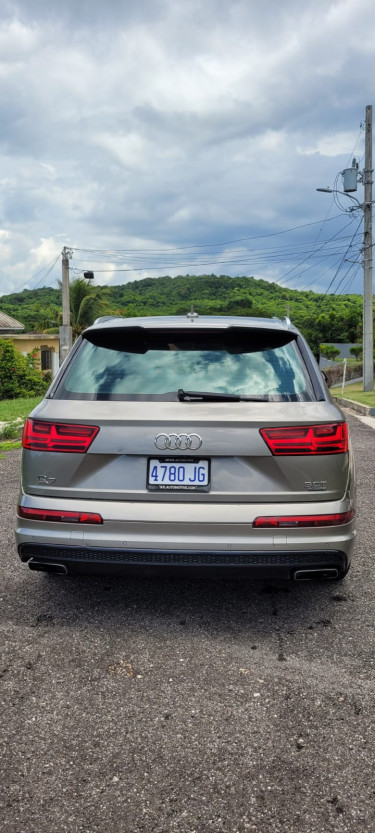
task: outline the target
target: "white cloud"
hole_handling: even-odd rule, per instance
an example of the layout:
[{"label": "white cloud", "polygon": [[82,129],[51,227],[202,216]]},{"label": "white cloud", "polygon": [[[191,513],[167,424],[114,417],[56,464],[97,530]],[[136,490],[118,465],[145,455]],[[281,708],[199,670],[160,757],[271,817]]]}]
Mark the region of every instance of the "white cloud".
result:
[{"label": "white cloud", "polygon": [[[0,294],[15,289],[22,280],[33,284],[32,276],[58,253],[64,243],[88,249],[138,249],[150,253],[142,265],[142,251],[125,254],[124,267],[135,271],[102,273],[101,282],[120,282],[149,274],[152,262],[150,250],[265,235],[324,217],[326,209],[314,188],[323,182],[333,183],[337,173],[350,162],[350,155],[363,156],[363,136],[358,129],[373,95],[372,69],[375,50],[375,18],[370,0],[287,0],[283,1],[226,0],[141,0],[135,5],[114,0],[106,6],[99,0],[77,6],[75,2],[4,0],[0,32],[0,112],[2,127],[0,142],[0,222],[8,238],[0,238]],[[284,263],[262,266],[262,274],[283,275]],[[227,265],[227,272],[236,274],[236,263]],[[170,265],[171,275],[184,270]],[[108,256],[108,269],[116,263]]]},{"label": "white cloud", "polygon": [[323,156],[330,157],[341,156],[346,154],[348,149],[354,146],[356,139],[355,131],[350,132],[348,131],[324,136],[317,140],[315,144],[311,146],[297,147],[297,151],[299,154],[309,156],[315,154],[319,154]]},{"label": "white cloud", "polygon": [[52,238],[43,238],[36,247],[32,248],[30,252],[34,269],[55,258],[56,254],[60,248],[56,240]]}]

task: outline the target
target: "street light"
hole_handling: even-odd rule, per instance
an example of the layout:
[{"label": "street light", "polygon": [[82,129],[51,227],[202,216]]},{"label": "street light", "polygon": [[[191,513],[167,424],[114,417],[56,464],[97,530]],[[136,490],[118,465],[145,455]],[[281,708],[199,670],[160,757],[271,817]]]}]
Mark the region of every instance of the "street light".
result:
[{"label": "street light", "polygon": [[347,191],[341,191],[340,192],[338,188],[331,188],[328,184],[326,188],[317,188],[314,190],[318,191],[322,191],[323,194],[344,194],[344,197],[348,197],[352,200],[357,203],[358,207],[359,208],[363,208],[363,203],[358,200],[357,201],[357,197],[353,197],[353,195],[348,193]]},{"label": "street light", "polygon": [[[357,203],[357,207],[363,210],[364,204],[359,202],[359,200],[351,194],[345,191],[342,191],[336,188],[332,189],[332,188],[328,186],[326,187],[322,187],[316,188],[316,191],[326,193],[334,193],[341,194],[348,197]],[[348,210],[354,211],[354,207],[353,207]]]}]

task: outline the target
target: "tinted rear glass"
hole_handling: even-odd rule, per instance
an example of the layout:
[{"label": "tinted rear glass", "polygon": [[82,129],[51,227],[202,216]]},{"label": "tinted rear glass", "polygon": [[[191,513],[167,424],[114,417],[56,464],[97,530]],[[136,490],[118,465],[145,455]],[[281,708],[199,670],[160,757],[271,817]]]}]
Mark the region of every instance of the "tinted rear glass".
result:
[{"label": "tinted rear glass", "polygon": [[177,400],[178,389],[255,397],[267,401],[309,401],[315,399],[310,379],[293,334],[285,331],[242,329],[202,332],[196,331],[146,331],[139,328],[120,328],[112,330],[94,330],[87,333],[55,394],[58,398],[115,400],[138,399],[162,399]]}]

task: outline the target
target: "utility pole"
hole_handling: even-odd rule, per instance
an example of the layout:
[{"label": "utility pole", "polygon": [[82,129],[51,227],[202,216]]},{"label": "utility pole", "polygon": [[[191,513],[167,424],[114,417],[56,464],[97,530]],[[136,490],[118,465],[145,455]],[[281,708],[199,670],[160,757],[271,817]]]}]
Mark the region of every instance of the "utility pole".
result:
[{"label": "utility pole", "polygon": [[[363,254],[363,390],[367,392],[373,390],[374,386],[373,300],[373,284],[372,197],[373,172],[372,163],[372,105],[367,105],[365,119],[365,166],[362,172],[358,174],[358,164],[354,158],[351,167],[341,172],[343,179],[343,191],[328,186],[317,188],[317,191],[329,193],[343,194],[351,198],[356,204],[356,208],[350,207],[349,212],[358,209],[363,211],[364,221]],[[364,187],[364,202],[360,203],[358,199],[352,196],[352,192],[357,190],[357,181],[362,183]]]},{"label": "utility pole", "polygon": [[72,250],[64,246],[62,253],[62,325],[60,328],[60,365],[62,364],[69,352],[72,346],[72,329],[70,325],[70,310],[69,287],[69,261],[72,256]]},{"label": "utility pole", "polygon": [[373,329],[373,267],[372,244],[372,176],[373,172],[372,163],[372,105],[367,105],[366,110],[365,133],[365,156],[364,179],[364,228],[363,267],[364,280],[363,293],[363,391],[372,391],[374,386]]}]

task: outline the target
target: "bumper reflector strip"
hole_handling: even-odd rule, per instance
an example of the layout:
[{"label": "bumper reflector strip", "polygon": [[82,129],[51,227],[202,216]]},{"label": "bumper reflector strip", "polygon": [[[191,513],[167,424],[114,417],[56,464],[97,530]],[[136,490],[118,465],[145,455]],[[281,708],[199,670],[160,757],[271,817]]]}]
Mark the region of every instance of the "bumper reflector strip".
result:
[{"label": "bumper reflector strip", "polygon": [[83,524],[102,524],[103,520],[100,514],[96,513],[75,511],[53,510],[48,510],[18,506],[17,512],[19,517],[30,520],[34,520],[52,522],[74,523]]},{"label": "bumper reflector strip", "polygon": [[258,528],[290,528],[334,526],[346,524],[353,520],[355,514],[353,508],[349,511],[342,513],[319,515],[308,515],[276,516],[260,516],[255,519],[253,523],[253,527]]}]

